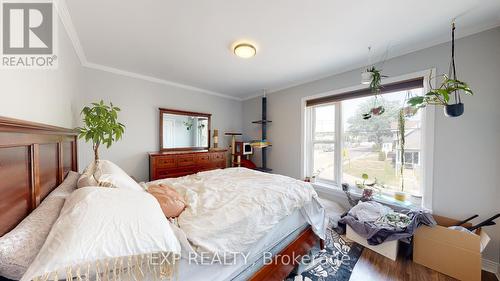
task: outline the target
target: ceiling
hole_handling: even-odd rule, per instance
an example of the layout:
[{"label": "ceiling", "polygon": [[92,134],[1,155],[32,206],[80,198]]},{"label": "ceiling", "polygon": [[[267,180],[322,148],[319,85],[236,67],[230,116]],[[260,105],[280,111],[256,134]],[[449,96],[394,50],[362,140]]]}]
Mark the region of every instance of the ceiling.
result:
[{"label": "ceiling", "polygon": [[[452,18],[457,17],[457,32],[460,37],[500,25],[500,0],[421,0],[417,1],[403,0],[374,1],[370,0],[343,1],[335,0],[255,0],[251,1],[227,0],[198,1],[192,0],[67,0],[68,10],[83,50],[89,63],[134,73],[142,76],[195,88],[240,99],[252,96],[264,89],[273,91],[366,65],[368,58],[367,46],[372,46],[372,60],[399,55],[444,42],[449,40],[449,26]],[[234,56],[230,48],[232,43],[238,40],[247,40],[257,45],[257,56],[251,59],[242,59]]]}]

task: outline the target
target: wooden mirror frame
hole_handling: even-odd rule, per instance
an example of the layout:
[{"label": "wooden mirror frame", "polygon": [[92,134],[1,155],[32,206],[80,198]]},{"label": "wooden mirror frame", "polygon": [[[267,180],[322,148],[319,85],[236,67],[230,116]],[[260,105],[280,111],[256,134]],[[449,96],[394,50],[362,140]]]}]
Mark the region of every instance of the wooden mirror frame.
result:
[{"label": "wooden mirror frame", "polygon": [[[179,110],[171,109],[159,108],[159,120],[160,118],[159,127],[159,131],[160,151],[186,151],[207,150],[210,148],[211,142],[211,114],[206,113],[194,112]],[[206,117],[208,120],[208,147],[190,147],[168,148],[163,148],[163,114],[173,114],[178,115],[193,116]]]}]

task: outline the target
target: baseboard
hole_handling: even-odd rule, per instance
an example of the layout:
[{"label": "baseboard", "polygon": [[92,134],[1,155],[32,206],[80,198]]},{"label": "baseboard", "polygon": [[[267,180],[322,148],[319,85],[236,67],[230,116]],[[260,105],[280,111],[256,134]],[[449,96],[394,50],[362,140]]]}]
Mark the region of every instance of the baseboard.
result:
[{"label": "baseboard", "polygon": [[499,274],[500,267],[499,269],[499,263],[486,259],[483,258],[482,261],[482,268],[485,272],[486,271],[496,274],[498,280],[499,279],[500,281]]}]

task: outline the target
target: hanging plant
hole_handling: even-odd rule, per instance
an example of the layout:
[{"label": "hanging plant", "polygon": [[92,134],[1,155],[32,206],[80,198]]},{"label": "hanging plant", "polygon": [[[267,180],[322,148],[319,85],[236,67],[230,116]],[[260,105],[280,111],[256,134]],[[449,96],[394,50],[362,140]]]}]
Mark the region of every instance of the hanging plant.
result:
[{"label": "hanging plant", "polygon": [[373,116],[380,116],[385,112],[385,108],[381,105],[377,104],[379,94],[381,91],[381,79],[386,76],[381,74],[381,70],[375,69],[377,68],[373,66],[365,71],[362,75],[365,80],[369,74],[369,88],[375,96],[375,100],[373,108],[370,109],[370,111],[362,115],[362,118],[366,120],[371,118]]},{"label": "hanging plant", "polygon": [[186,125],[186,130],[188,130],[188,131],[192,129],[193,123],[193,121],[191,120],[187,121],[188,122],[184,121],[183,123],[185,127]]},{"label": "hanging plant", "polygon": [[371,118],[373,116],[377,116],[381,115],[385,112],[385,108],[382,106],[379,106],[371,108],[369,112],[361,115],[364,120],[367,120]]},{"label": "hanging plant", "polygon": [[[444,106],[445,114],[450,117],[457,117],[463,114],[464,106],[460,99],[460,92],[462,92],[469,95],[473,95],[473,92],[466,82],[463,82],[459,80],[449,78],[447,74],[442,74],[443,81],[439,87],[431,90],[423,96],[417,96],[412,98],[408,100],[408,104],[413,107],[417,109],[426,107],[428,105],[433,105]],[[455,103],[450,103],[453,96],[455,96]]]},{"label": "hanging plant", "polygon": [[375,98],[373,103],[373,107],[366,113],[362,114],[362,118],[365,120],[367,120],[371,118],[373,116],[378,116],[382,115],[385,111],[385,107],[383,105],[379,105],[379,101],[378,100],[379,96],[375,95]]},{"label": "hanging plant", "polygon": [[370,68],[366,71],[371,74],[371,79],[369,87],[371,91],[371,92],[377,95],[380,93],[381,85],[381,78],[386,76],[381,75],[381,70],[376,69],[375,65]]},{"label": "hanging plant", "polygon": [[405,201],[406,197],[405,193],[404,192],[404,165],[405,161],[404,157],[405,151],[406,118],[405,112],[404,108],[403,108],[399,110],[398,119],[398,137],[400,153],[400,165],[399,170],[401,181],[400,192],[395,192],[394,196],[396,200]]},{"label": "hanging plant", "polygon": [[[408,100],[408,104],[418,109],[430,105],[434,105],[443,106],[445,115],[449,117],[457,117],[462,115],[464,111],[464,105],[461,101],[461,93],[469,95],[473,95],[473,92],[466,82],[461,81],[457,79],[457,76],[455,62],[455,24],[453,21],[452,26],[452,46],[450,67],[448,76],[447,74],[440,75],[444,78],[439,88],[433,89],[429,84],[430,91],[423,96],[414,97]],[[431,79],[431,74],[429,77],[429,82]]]}]

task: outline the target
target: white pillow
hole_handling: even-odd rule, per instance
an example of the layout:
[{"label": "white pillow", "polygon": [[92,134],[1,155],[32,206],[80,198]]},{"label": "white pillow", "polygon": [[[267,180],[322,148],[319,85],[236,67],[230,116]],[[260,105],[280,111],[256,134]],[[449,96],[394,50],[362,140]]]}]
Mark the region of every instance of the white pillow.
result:
[{"label": "white pillow", "polygon": [[0,275],[10,279],[19,280],[23,275],[42,247],[47,237],[52,226],[58,217],[64,203],[65,199],[76,187],[76,183],[80,175],[75,172],[70,172],[62,183],[43,200],[39,206],[12,230],[0,238]]},{"label": "white pillow", "polygon": [[129,189],[139,191],[145,191],[140,185],[118,166],[110,161],[106,160],[98,160],[97,163],[93,162],[87,167],[82,175],[78,181],[78,188],[89,186],[94,186],[109,187]]},{"label": "white pillow", "polygon": [[[96,273],[102,275],[117,274],[118,280],[124,274],[132,274],[135,279],[140,272],[138,268],[144,272],[152,268],[157,273],[168,271],[172,275],[174,270],[172,262],[180,258],[180,245],[155,198],[147,192],[139,192],[123,189],[92,187],[86,187],[77,190],[68,197],[58,219],[52,228],[43,247],[21,280],[25,281],[40,277],[54,279],[94,277]],[[151,264],[151,259],[157,259],[160,253],[165,257],[169,257],[171,262],[160,265]],[[145,267],[146,261],[150,263]],[[108,272],[113,269],[113,273]]]},{"label": "white pillow", "polygon": [[80,177],[79,173],[73,171],[69,171],[68,174],[62,183],[47,196],[47,198],[52,197],[65,197],[69,196],[72,192],[76,190],[77,186],[77,182]]}]

